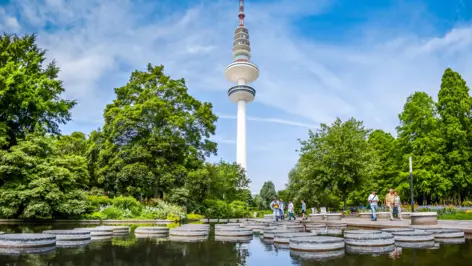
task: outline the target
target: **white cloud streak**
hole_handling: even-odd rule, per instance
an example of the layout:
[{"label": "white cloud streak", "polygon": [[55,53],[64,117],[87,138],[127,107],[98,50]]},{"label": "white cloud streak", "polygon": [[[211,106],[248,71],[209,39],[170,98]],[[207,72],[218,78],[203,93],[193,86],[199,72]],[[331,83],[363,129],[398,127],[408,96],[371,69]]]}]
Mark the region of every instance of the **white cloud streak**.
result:
[{"label": "white cloud streak", "polygon": [[[317,125],[312,124],[312,125],[289,120],[282,119],[276,118],[266,118],[250,116],[247,116],[246,119],[250,121],[264,122],[281,124],[284,125],[296,126],[301,127],[312,129],[317,127]],[[223,119],[237,120],[237,117],[232,115],[217,114],[218,118]]]}]

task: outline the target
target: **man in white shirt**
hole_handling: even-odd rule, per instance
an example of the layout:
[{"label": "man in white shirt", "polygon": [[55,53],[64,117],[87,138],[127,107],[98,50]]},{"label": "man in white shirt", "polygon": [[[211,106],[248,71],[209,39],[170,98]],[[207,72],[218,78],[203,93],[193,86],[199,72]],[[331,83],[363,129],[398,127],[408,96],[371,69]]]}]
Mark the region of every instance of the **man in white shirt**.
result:
[{"label": "man in white shirt", "polygon": [[372,215],[372,221],[376,221],[377,219],[376,214],[376,210],[378,206],[378,204],[377,204],[379,200],[378,196],[376,195],[376,191],[372,191],[372,195],[371,193],[368,197],[368,201],[371,209]]}]

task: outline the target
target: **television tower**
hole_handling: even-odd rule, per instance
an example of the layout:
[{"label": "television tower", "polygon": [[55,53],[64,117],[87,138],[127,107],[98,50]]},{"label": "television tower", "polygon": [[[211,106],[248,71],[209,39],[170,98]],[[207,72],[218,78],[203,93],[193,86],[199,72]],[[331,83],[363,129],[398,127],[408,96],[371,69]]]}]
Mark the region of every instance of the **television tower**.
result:
[{"label": "television tower", "polygon": [[239,27],[236,28],[234,32],[234,40],[233,44],[232,55],[234,62],[230,63],[225,69],[225,77],[230,81],[237,84],[228,90],[228,94],[230,101],[237,104],[237,146],[236,161],[242,168],[246,169],[246,104],[254,100],[256,92],[249,84],[257,79],[259,75],[259,71],[256,65],[250,62],[251,53],[248,29],[244,25],[244,20],[245,16],[244,11],[244,0],[239,0],[239,12],[238,16],[239,20]]}]

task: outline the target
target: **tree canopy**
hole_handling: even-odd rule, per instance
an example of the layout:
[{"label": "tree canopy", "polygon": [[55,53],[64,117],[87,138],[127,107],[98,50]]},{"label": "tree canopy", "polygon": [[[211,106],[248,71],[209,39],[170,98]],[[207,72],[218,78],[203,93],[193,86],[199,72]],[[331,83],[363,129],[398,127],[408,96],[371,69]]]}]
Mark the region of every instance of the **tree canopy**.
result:
[{"label": "tree canopy", "polygon": [[63,84],[58,78],[59,69],[54,61],[46,65],[46,51],[38,47],[35,42],[35,35],[26,35],[22,37],[12,34],[6,34],[0,35],[0,147],[7,149],[14,145],[28,133],[33,131],[39,124],[47,133],[60,134],[59,124],[64,124],[71,119],[70,110],[77,102],[63,99],[59,96],[64,92]]}]

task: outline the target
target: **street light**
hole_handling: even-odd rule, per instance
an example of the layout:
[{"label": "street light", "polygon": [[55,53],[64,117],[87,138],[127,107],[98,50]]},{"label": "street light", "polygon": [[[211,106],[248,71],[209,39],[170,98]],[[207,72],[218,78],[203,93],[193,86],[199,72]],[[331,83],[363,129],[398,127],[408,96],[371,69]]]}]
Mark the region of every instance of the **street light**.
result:
[{"label": "street light", "polygon": [[411,206],[411,212],[414,212],[414,201],[413,196],[414,198],[413,191],[413,183],[412,166],[412,158],[410,155],[409,159],[409,163],[410,179],[410,190]]}]

